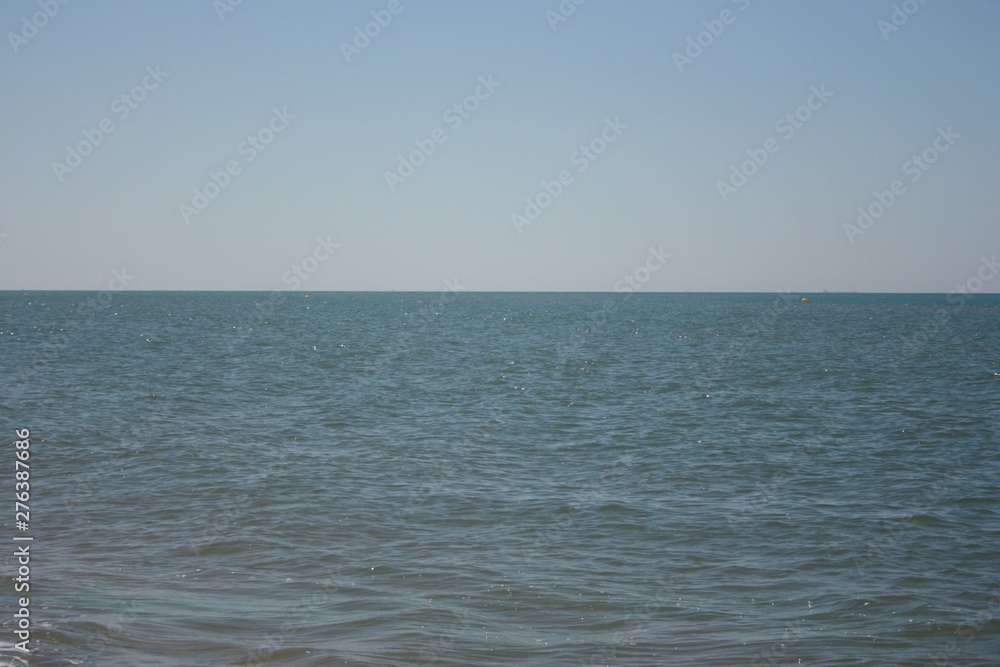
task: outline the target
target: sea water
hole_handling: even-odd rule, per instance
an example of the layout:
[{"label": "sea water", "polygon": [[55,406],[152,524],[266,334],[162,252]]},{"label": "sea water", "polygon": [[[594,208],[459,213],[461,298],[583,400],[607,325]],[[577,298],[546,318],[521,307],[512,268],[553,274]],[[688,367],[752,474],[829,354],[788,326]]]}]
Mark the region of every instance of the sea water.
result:
[{"label": "sea water", "polygon": [[[1000,297],[992,295],[409,293],[0,292],[3,450],[3,511],[0,664],[113,666],[324,665],[994,665],[1000,663]],[[17,428],[30,430],[30,530],[18,531],[14,505]],[[30,655],[16,648],[20,597],[30,597]],[[18,545],[30,544],[30,592],[17,592]]]}]

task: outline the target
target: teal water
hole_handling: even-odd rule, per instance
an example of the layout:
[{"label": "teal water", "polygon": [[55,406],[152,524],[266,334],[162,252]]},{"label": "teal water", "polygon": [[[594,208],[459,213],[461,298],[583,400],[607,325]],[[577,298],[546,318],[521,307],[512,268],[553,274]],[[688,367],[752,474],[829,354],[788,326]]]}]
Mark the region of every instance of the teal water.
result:
[{"label": "teal water", "polygon": [[[545,294],[313,293],[0,293],[0,419],[10,442],[17,427],[31,429],[31,656],[14,650],[15,556],[2,560],[0,663],[37,666],[354,665],[995,665],[1000,663],[1000,296],[844,295],[708,294]],[[0,537],[13,553],[14,507],[11,501]],[[12,441],[7,444],[7,490],[14,493]]]}]

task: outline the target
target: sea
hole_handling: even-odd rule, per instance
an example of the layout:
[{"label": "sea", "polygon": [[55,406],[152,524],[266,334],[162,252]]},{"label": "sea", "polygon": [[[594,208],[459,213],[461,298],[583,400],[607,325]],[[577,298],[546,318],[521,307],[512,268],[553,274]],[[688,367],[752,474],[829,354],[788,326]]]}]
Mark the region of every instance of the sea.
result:
[{"label": "sea", "polygon": [[987,666],[1000,664],[1000,300],[997,294],[671,293],[474,293],[455,290],[440,293],[256,292],[0,292],[0,423],[6,437],[0,479],[0,665],[162,667],[282,665],[287,667],[777,665]]}]

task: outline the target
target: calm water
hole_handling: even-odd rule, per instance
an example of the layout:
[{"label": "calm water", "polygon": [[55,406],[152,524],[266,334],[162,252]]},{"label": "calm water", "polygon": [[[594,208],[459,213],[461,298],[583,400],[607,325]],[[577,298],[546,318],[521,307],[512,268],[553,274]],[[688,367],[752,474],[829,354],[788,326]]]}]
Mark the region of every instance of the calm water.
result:
[{"label": "calm water", "polygon": [[[1000,297],[978,294],[960,305],[940,295],[812,295],[805,305],[799,295],[397,294],[135,293],[0,293],[0,366],[8,477],[0,485],[13,496],[14,428],[31,429],[31,666],[358,665],[995,665],[1000,663]],[[16,557],[4,556],[0,664],[24,664],[13,649]],[[16,545],[13,501],[2,517],[6,555]]]}]

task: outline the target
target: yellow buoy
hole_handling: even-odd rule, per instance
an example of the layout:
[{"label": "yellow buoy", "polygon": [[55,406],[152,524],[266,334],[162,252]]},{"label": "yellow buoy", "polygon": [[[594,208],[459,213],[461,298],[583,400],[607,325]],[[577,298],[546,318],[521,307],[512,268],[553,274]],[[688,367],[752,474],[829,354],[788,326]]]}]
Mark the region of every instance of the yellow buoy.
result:
[{"label": "yellow buoy", "polygon": [[809,301],[808,299],[803,297],[801,300],[802,303],[809,303]]},{"label": "yellow buoy", "polygon": [[305,297],[304,298],[308,299],[309,297],[309,295],[307,294],[303,296]]}]

